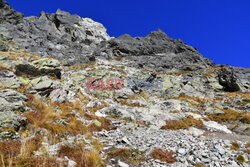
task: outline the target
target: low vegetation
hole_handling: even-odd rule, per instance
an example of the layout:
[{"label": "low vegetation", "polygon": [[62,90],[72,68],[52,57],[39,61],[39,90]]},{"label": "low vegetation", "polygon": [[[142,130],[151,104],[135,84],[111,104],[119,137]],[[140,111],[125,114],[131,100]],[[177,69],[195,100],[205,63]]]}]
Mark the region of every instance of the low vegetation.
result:
[{"label": "low vegetation", "polygon": [[98,151],[94,149],[88,150],[90,151],[85,150],[84,146],[83,145],[79,145],[73,146],[64,145],[63,147],[62,145],[58,153],[59,157],[63,158],[66,156],[70,159],[74,161],[79,165],[77,166],[86,167],[103,167],[105,166],[103,161],[100,156]]},{"label": "low vegetation", "polygon": [[145,156],[145,152],[134,149],[122,148],[115,148],[115,149],[109,152],[108,153],[108,157],[109,159],[114,158],[120,159],[121,160],[125,162],[133,164],[133,165],[138,164],[142,161],[146,159]]},{"label": "low vegetation", "polygon": [[175,163],[176,161],[176,160],[173,156],[175,153],[174,152],[164,151],[158,148],[156,148],[152,151],[151,156],[155,159],[157,159],[164,162],[171,163]]},{"label": "low vegetation", "polygon": [[207,115],[209,119],[217,122],[230,122],[241,121],[239,122],[250,124],[250,113],[246,111],[247,112],[239,112],[231,109],[227,109],[217,108],[225,113],[221,114],[207,114]]},{"label": "low vegetation", "polygon": [[85,69],[88,67],[93,67],[94,66],[96,62],[94,61],[88,63],[87,64],[73,65],[69,67],[66,71],[76,70],[80,70]]},{"label": "low vegetation", "polygon": [[185,71],[175,72],[158,72],[155,74],[160,75],[172,75],[179,76],[179,75],[191,73],[191,71],[187,71],[189,70]]},{"label": "low vegetation", "polygon": [[244,150],[244,153],[249,154],[250,154],[250,150],[248,149],[249,150]]},{"label": "low vegetation", "polygon": [[[109,130],[111,125],[110,120],[92,115],[88,113],[86,109],[82,107],[81,102],[76,100],[75,103],[68,102],[64,103],[53,103],[49,101],[43,101],[37,98],[32,95],[26,95],[29,97],[28,106],[36,111],[29,111],[23,114],[28,120],[30,124],[36,128],[42,128],[46,129],[55,134],[67,134],[71,135],[84,134],[88,132],[99,131],[103,129]],[[96,126],[95,124],[91,124],[87,126],[82,123],[77,117],[77,116],[70,111],[75,110],[88,120],[96,120],[100,122],[102,126]],[[55,122],[59,120],[65,120],[66,126]],[[92,110],[96,110],[93,107]]]},{"label": "low vegetation", "polygon": [[250,146],[250,141],[248,141],[246,145],[246,148],[249,148]]},{"label": "low vegetation", "polygon": [[197,163],[196,162],[195,167],[203,167],[205,166],[201,163]]},{"label": "low vegetation", "polygon": [[236,157],[236,161],[240,162],[241,163],[245,163],[246,161],[243,155],[239,155]]},{"label": "low vegetation", "polygon": [[2,70],[14,72],[15,71],[11,69],[0,65],[0,70]]},{"label": "low vegetation", "polygon": [[22,142],[18,141],[4,142],[0,142],[0,166],[3,167],[12,167],[16,166],[20,167],[33,166],[39,167],[40,166],[53,167],[51,166],[59,167],[58,163],[54,157],[45,156],[39,157],[39,158],[34,155],[34,151],[36,151],[41,147],[41,143],[43,138],[41,135],[38,135],[34,137],[23,141]]},{"label": "low vegetation", "polygon": [[[42,130],[44,132],[48,139],[49,144],[56,144],[62,141],[63,138],[67,136],[75,136],[81,134],[88,136],[91,142],[92,149],[88,150],[85,149],[84,145],[62,146],[58,153],[60,157],[68,156],[72,160],[76,162],[79,166],[88,167],[100,167],[104,166],[104,163],[100,156],[100,152],[103,147],[97,140],[92,140],[92,132],[97,131],[104,129],[108,130],[111,129],[111,125],[110,120],[105,118],[96,116],[94,113],[99,109],[101,109],[101,106],[97,106],[90,109],[83,107],[91,100],[82,94],[78,93],[78,99],[74,103],[70,102],[60,103],[52,102],[48,99],[39,99],[35,96],[30,94],[26,95],[29,99],[26,104],[31,110],[23,114],[29,121],[28,127],[28,131],[32,132],[38,129]],[[37,141],[35,145],[29,142],[22,143],[20,150],[20,155],[22,158],[22,162],[15,160],[16,164],[25,164],[24,166],[28,164],[35,164],[38,162],[47,166],[61,166],[53,158],[45,154],[38,159],[32,156],[34,151],[42,149],[41,143]],[[82,122],[80,118],[94,122],[87,125]],[[33,157],[27,160],[22,157]],[[96,120],[99,123],[95,123]],[[38,164],[33,166],[39,166]],[[25,147],[27,149],[22,149]]]},{"label": "low vegetation", "polygon": [[203,127],[204,125],[203,126],[203,122],[200,118],[199,120],[195,119],[194,118],[194,117],[190,115],[185,118],[181,120],[166,121],[166,125],[161,127],[161,129],[169,129],[174,130],[181,129],[185,129],[192,126],[199,127]]},{"label": "low vegetation", "polygon": [[235,151],[239,150],[240,147],[238,143],[236,142],[232,142],[230,148],[231,150],[235,150]]}]

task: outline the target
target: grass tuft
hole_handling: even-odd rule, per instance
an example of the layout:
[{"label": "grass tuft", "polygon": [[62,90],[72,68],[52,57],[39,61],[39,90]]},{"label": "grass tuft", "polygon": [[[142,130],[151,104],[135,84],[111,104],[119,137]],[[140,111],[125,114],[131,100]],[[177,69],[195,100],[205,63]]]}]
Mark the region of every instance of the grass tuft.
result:
[{"label": "grass tuft", "polygon": [[62,145],[59,151],[59,157],[63,157],[62,158],[65,156],[69,157],[69,159],[71,159],[76,162],[78,166],[85,167],[103,167],[104,165],[104,163],[100,156],[98,151],[94,150],[86,151],[83,145],[74,146]]},{"label": "grass tuft", "polygon": [[238,143],[237,142],[233,142],[231,143],[232,145],[230,147],[231,150],[235,150],[235,151],[239,150],[240,147]]},{"label": "grass tuft", "polygon": [[245,163],[246,161],[244,157],[245,156],[240,155],[239,154],[236,158],[237,161],[241,163]]},{"label": "grass tuft", "polygon": [[161,129],[169,129],[174,130],[181,129],[185,129],[192,126],[199,127],[203,127],[204,125],[203,126],[203,122],[200,118],[199,120],[194,119],[194,117],[190,115],[185,118],[186,119],[178,120],[168,121],[167,119],[166,124],[166,125],[161,127]]},{"label": "grass tuft", "polygon": [[155,148],[151,154],[151,156],[155,159],[157,159],[164,162],[171,163],[175,163],[176,161],[176,160],[173,156],[175,153],[174,152],[164,151],[158,148]]}]

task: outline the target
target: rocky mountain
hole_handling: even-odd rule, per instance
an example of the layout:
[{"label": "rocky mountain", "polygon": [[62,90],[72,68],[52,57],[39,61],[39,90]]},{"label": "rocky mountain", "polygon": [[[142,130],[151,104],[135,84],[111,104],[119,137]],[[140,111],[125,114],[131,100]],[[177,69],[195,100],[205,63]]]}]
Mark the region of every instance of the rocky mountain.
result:
[{"label": "rocky mountain", "polygon": [[49,13],[41,12],[40,17],[27,17],[16,11],[4,0],[0,0],[0,150],[1,166],[47,166],[90,167],[102,166],[119,167],[150,166],[156,167],[165,166],[249,166],[250,140],[250,69],[225,65],[217,65],[209,59],[202,56],[196,48],[190,46],[179,39],[173,39],[165,34],[162,30],[153,31],[145,37],[135,37],[125,34],[117,38],[110,37],[103,25],[88,18],[83,18],[58,9],[56,13]]}]

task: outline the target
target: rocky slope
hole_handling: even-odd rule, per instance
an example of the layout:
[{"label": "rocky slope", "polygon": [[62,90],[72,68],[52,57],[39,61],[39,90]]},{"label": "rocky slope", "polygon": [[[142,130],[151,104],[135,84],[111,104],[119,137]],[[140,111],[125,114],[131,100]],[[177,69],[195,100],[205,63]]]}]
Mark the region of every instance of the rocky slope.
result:
[{"label": "rocky slope", "polygon": [[201,55],[196,48],[189,46],[179,39],[173,39],[169,37],[161,30],[154,31],[145,37],[132,37],[126,34],[116,38],[112,38],[107,34],[104,26],[88,18],[84,18],[59,10],[54,14],[42,12],[40,17],[26,17],[12,8],[5,0],[0,0],[0,145],[1,166],[103,166],[218,166],[249,166],[250,140],[250,69],[216,64]]}]

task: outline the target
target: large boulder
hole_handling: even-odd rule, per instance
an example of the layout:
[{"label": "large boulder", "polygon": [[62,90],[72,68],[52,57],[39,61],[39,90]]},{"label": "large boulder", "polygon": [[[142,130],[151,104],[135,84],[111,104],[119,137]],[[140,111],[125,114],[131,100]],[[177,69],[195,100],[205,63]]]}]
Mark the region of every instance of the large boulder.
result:
[{"label": "large boulder", "polygon": [[22,116],[21,115],[11,111],[7,111],[3,112],[0,112],[0,131],[1,133],[1,129],[15,129],[13,130],[17,131],[21,128],[25,128],[26,127],[28,122],[26,118]]},{"label": "large boulder", "polygon": [[25,101],[29,99],[25,96],[16,91],[9,89],[3,89],[5,90],[0,90],[0,112],[9,111],[17,111],[17,110],[22,112],[25,111],[25,107],[23,103],[23,101]]},{"label": "large boulder", "polygon": [[12,71],[4,70],[0,70],[0,85],[1,87],[10,88],[16,88],[20,87],[21,83],[21,82]]},{"label": "large boulder", "polygon": [[223,67],[220,71],[218,76],[219,78],[219,83],[223,86],[225,91],[233,92],[237,91],[241,91],[240,90],[239,82],[236,76],[232,67]]},{"label": "large boulder", "polygon": [[47,75],[54,76],[58,78],[61,78],[61,74],[62,68],[60,63],[58,60],[50,58],[44,58],[42,59],[36,60],[30,63],[28,62],[20,62],[16,63],[15,68],[16,74],[19,75],[26,74],[36,76],[43,75]]},{"label": "large boulder", "polygon": [[[20,93],[10,89],[3,89],[5,90],[0,90],[0,132],[5,130],[8,129],[13,129],[17,131],[21,128],[25,128],[27,124],[27,119],[19,114],[18,112],[24,112],[25,110],[24,101],[28,100],[28,98]],[[0,136],[1,138],[1,134]]]}]

